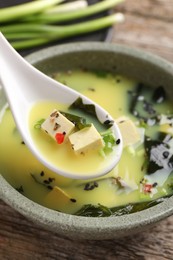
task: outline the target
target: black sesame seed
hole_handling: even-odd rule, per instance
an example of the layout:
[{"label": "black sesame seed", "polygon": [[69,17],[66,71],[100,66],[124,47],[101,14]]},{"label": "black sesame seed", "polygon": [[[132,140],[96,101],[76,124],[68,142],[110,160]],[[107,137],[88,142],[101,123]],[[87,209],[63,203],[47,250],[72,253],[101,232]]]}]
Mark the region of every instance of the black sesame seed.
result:
[{"label": "black sesame seed", "polygon": [[104,123],[104,125],[113,125],[114,121],[112,120],[105,120]]},{"label": "black sesame seed", "polygon": [[77,201],[76,199],[72,198],[69,200],[74,203],[78,202]]},{"label": "black sesame seed", "polygon": [[94,186],[97,187],[99,186],[97,182],[95,180],[94,182]]},{"label": "black sesame seed", "polygon": [[52,182],[56,179],[54,178],[53,178],[49,177],[48,180],[50,182]]},{"label": "black sesame seed", "polygon": [[47,180],[42,181],[46,184],[47,184],[51,183]]},{"label": "black sesame seed", "polygon": [[120,83],[121,81],[120,77],[119,79],[118,77],[116,80],[117,83]]},{"label": "black sesame seed", "polygon": [[46,187],[50,190],[54,189],[53,188],[53,187],[49,185]]},{"label": "black sesame seed", "polygon": [[84,190],[89,190],[90,185],[91,184],[87,183],[84,188]]},{"label": "black sesame seed", "polygon": [[167,157],[168,159],[169,153],[168,151],[164,151],[163,153],[163,157],[166,159]]},{"label": "black sesame seed", "polygon": [[44,171],[41,171],[40,176],[44,176]]},{"label": "black sesame seed", "polygon": [[93,190],[95,187],[95,185],[91,185],[89,189],[89,190]]},{"label": "black sesame seed", "polygon": [[121,140],[119,139],[117,139],[116,142],[117,145],[120,144]]}]

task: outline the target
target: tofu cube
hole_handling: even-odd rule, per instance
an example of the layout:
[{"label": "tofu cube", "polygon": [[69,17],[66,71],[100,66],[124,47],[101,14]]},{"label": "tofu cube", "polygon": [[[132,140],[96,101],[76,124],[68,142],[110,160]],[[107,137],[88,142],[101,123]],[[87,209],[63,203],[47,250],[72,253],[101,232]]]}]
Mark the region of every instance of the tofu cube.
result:
[{"label": "tofu cube", "polygon": [[92,150],[96,150],[102,148],[104,145],[103,141],[101,136],[92,123],[90,127],[83,128],[82,130],[81,130],[74,133],[69,136],[69,140],[73,149],[75,153],[80,154],[86,153],[87,151]]},{"label": "tofu cube", "polygon": [[71,134],[75,127],[75,125],[59,112],[60,111],[54,110],[46,120],[42,123],[41,128],[54,139],[57,141],[56,136],[59,133],[64,135],[64,138],[66,138]]},{"label": "tofu cube", "polygon": [[124,147],[135,144],[136,143],[140,141],[140,135],[138,130],[134,123],[128,118],[123,116],[117,119],[116,118],[116,122],[120,130],[122,137],[123,141],[123,145]]},{"label": "tofu cube", "polygon": [[63,210],[64,205],[69,205],[71,198],[65,191],[60,188],[56,186],[48,193],[48,194],[44,199],[44,201],[46,204],[47,205],[53,209],[57,210],[57,209],[61,210],[61,209]]}]

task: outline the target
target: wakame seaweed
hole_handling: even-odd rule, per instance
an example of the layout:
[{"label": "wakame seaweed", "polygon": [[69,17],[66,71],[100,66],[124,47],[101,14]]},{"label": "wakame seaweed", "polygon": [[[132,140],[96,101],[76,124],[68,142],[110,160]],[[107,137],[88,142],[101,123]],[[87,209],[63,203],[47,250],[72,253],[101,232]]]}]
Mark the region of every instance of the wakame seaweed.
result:
[{"label": "wakame seaweed", "polygon": [[145,137],[144,145],[147,159],[148,163],[147,168],[147,174],[152,174],[159,170],[163,169],[168,170],[173,169],[173,143],[173,137],[170,135],[165,133],[159,132],[158,133],[156,136],[156,139],[152,140],[151,138],[147,137]]},{"label": "wakame seaweed", "polygon": [[106,124],[104,121],[104,123],[100,122],[100,120],[98,118],[96,111],[95,105],[91,104],[84,104],[82,98],[80,97],[72,103],[69,107],[69,109],[73,111],[75,110],[79,110],[83,112],[84,113],[89,114],[95,118],[102,126],[104,126],[105,129],[109,129],[112,126],[113,122],[109,120],[106,120]]},{"label": "wakame seaweed", "polygon": [[102,217],[117,216],[121,216],[126,214],[130,214],[144,210],[156,205],[164,201],[172,195],[168,195],[151,201],[140,202],[136,203],[130,203],[124,206],[115,207],[113,208],[109,208],[105,206],[99,204],[97,205],[93,205],[89,204],[85,205],[78,211],[77,211],[75,215],[89,217]]},{"label": "wakame seaweed", "polygon": [[156,103],[162,103],[166,98],[166,93],[163,87],[161,86],[160,86],[154,90],[152,97],[152,101]]},{"label": "wakame seaweed", "polygon": [[160,114],[156,109],[154,106],[156,103],[159,104],[164,102],[166,98],[166,93],[163,87],[158,87],[152,91],[150,91],[150,88],[141,83],[139,83],[134,91],[129,91],[128,93],[130,98],[129,109],[130,113],[132,114],[139,119],[144,121],[146,124],[148,121],[149,125],[151,123],[156,124],[159,122],[159,118]]},{"label": "wakame seaweed", "polygon": [[69,107],[69,109],[78,109],[83,110],[83,111],[95,116],[97,119],[97,116],[96,112],[95,105],[91,104],[84,104],[82,98],[80,97],[72,103]]},{"label": "wakame seaweed", "polygon": [[60,111],[61,114],[65,116],[68,120],[75,124],[76,128],[80,130],[86,127],[88,127],[92,125],[88,123],[87,123],[86,119],[83,117],[78,116],[73,114],[62,111]]}]

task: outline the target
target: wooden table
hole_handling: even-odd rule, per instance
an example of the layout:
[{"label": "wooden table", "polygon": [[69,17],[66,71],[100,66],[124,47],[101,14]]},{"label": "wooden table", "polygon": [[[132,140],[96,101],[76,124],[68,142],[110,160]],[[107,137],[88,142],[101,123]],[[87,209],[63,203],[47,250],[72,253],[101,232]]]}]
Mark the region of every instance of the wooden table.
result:
[{"label": "wooden table", "polygon": [[[19,214],[1,201],[0,204],[0,259],[4,260],[8,259],[10,260],[47,259],[79,259],[83,260],[88,259],[146,259],[173,259],[173,216],[168,218],[161,222],[151,230],[129,237],[118,240],[94,241],[75,241],[58,236],[38,227]],[[122,25],[115,26],[112,42],[125,44],[129,46],[138,47],[159,55],[173,62],[173,0],[126,0],[126,3],[120,5],[116,10],[121,11],[125,14],[126,20]]]}]

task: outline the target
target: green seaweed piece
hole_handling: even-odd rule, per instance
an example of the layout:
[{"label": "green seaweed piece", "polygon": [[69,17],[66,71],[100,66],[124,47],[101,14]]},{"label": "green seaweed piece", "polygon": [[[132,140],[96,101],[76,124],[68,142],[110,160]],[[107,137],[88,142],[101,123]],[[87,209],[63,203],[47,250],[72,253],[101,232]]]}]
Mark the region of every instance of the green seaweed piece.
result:
[{"label": "green seaweed piece", "polygon": [[113,208],[109,208],[100,204],[96,205],[93,205],[89,204],[85,205],[78,211],[77,211],[75,215],[89,217],[103,217],[116,216],[120,216],[128,214],[130,214],[144,210],[156,205],[164,201],[170,197],[172,195],[168,195],[151,201],[140,202],[136,203],[131,203],[124,206],[115,207]]},{"label": "green seaweed piece", "polygon": [[107,207],[100,204],[96,205],[89,204],[85,205],[78,211],[78,213],[77,211],[75,215],[89,217],[104,217],[111,216],[112,214],[111,209],[110,209]]},{"label": "green seaweed piece", "polygon": [[[152,140],[152,139],[146,136],[145,137],[144,145],[148,164],[147,165],[147,174],[149,174],[149,175],[154,173],[158,170],[165,169],[166,172],[167,168],[172,168],[173,170],[173,154],[172,150],[170,146],[170,143],[173,137],[170,135],[166,133],[158,132],[157,136],[156,134],[156,139]],[[167,157],[166,155],[167,153]]]},{"label": "green seaweed piece", "polygon": [[69,107],[69,109],[78,109],[83,110],[83,111],[95,116],[97,119],[96,108],[95,110],[95,105],[91,104],[84,104],[82,98],[80,97],[76,99]]},{"label": "green seaweed piece", "polygon": [[60,111],[62,115],[63,115],[70,121],[75,124],[76,128],[80,130],[86,127],[88,127],[92,125],[88,123],[87,123],[86,119],[82,117],[69,113],[62,111]]}]

